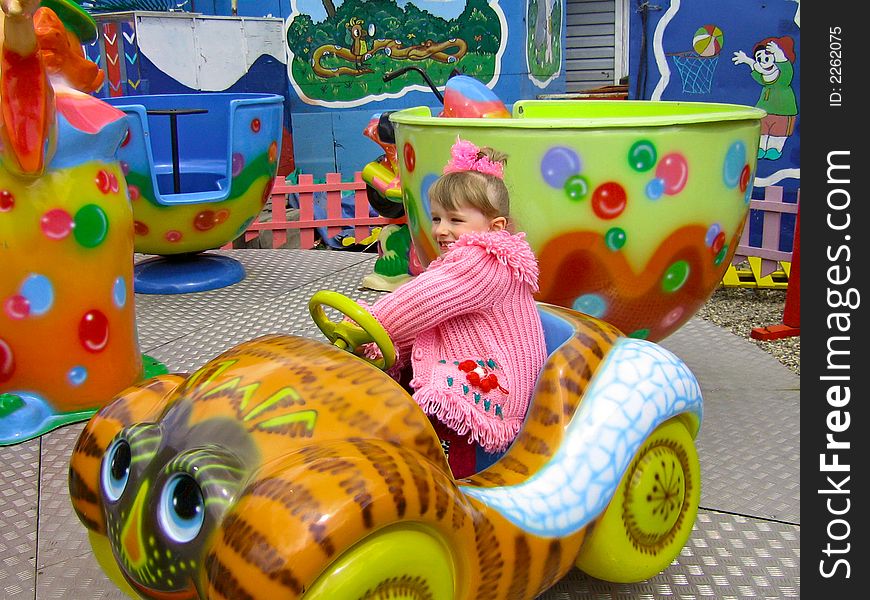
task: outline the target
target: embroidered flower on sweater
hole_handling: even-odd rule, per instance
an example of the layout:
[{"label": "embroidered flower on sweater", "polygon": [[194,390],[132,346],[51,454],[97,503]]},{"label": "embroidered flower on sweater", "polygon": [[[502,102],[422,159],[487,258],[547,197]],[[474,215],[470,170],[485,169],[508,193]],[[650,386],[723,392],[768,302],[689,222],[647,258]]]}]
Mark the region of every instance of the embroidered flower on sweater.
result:
[{"label": "embroidered flower on sweater", "polygon": [[[480,389],[485,393],[497,389],[505,394],[509,393],[507,389],[500,385],[497,375],[491,372],[483,365],[483,361],[477,362],[473,360],[465,360],[459,363],[458,368],[462,371],[466,373],[466,378],[469,384]],[[486,364],[494,366],[495,362],[490,359]]]}]

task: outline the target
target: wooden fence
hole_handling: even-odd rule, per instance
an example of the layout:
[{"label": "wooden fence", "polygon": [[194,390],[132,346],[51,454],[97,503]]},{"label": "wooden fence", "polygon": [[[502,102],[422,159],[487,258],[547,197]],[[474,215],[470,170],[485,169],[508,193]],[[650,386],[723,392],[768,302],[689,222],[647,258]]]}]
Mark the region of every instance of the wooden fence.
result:
[{"label": "wooden fence", "polygon": [[[331,238],[347,228],[354,228],[354,238],[360,240],[370,236],[371,227],[405,222],[405,218],[391,219],[379,216],[371,217],[365,185],[360,172],[356,172],[352,181],[343,181],[340,173],[327,173],[324,183],[315,183],[312,174],[300,174],[296,184],[276,180],[270,193],[271,203],[271,220],[252,222],[242,236],[245,243],[251,242],[263,231],[272,231],[271,248],[285,247],[289,230],[299,230],[299,247],[303,249],[313,248],[317,241],[316,230],[325,227],[327,236]],[[345,191],[353,191],[354,216],[346,217],[342,214],[342,198]],[[326,202],[326,218],[315,218],[315,193],[325,192]],[[288,220],[287,213],[290,196],[295,194],[298,199],[299,220]],[[229,249],[234,246],[230,241],[221,248]]]},{"label": "wooden fence", "polygon": [[[800,194],[798,189],[798,201],[794,203],[783,202],[783,188],[778,186],[769,186],[764,189],[764,198],[760,200],[752,199],[750,203],[750,210],[759,210],[763,213],[761,225],[761,246],[750,245],[750,223],[747,221],[735,254],[722,282],[727,287],[749,287],[783,289],[787,289],[792,259],[792,251],[779,251],[782,229],[782,214],[798,214]],[[745,263],[749,268],[737,268]]]}]

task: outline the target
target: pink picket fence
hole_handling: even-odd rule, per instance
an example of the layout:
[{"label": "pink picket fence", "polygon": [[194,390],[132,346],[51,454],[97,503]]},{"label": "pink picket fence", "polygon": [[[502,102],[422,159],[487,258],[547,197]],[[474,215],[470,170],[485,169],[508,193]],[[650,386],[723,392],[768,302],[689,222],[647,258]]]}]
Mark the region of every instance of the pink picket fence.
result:
[{"label": "pink picket fence", "polygon": [[[782,234],[782,215],[787,214],[798,214],[801,191],[798,190],[797,203],[784,202],[784,189],[778,186],[766,186],[764,190],[764,198],[750,200],[750,209],[762,211],[761,234],[761,246],[750,245],[750,223],[746,224],[731,264],[723,279],[723,285],[733,287],[746,287],[787,288],[788,278],[793,252],[780,250],[780,238]],[[734,266],[746,262],[749,266],[749,270],[739,270]]]},{"label": "pink picket fence", "polygon": [[[406,222],[405,218],[391,219],[379,216],[372,217],[366,193],[366,185],[357,171],[352,181],[343,181],[341,173],[327,173],[324,183],[314,183],[313,174],[299,174],[297,184],[276,180],[271,191],[271,219],[264,221],[252,222],[242,236],[246,244],[259,236],[261,231],[272,231],[272,248],[280,248],[286,244],[289,230],[299,230],[299,248],[311,249],[317,244],[316,229],[326,227],[327,237],[333,237],[351,226],[354,230],[354,237],[358,240],[368,237],[372,227]],[[354,216],[345,218],[342,213],[342,198],[345,191],[353,191]],[[319,192],[325,192],[326,202],[326,218],[315,218],[315,195]],[[291,193],[298,197],[299,220],[287,220],[287,209]],[[230,241],[221,248],[229,249],[234,246]]]}]

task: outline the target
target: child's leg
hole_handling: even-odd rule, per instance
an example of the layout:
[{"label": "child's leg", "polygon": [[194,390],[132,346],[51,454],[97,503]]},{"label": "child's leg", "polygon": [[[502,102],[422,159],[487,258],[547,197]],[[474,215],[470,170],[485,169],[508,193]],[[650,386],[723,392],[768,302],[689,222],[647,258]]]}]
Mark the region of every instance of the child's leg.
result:
[{"label": "child's leg", "polygon": [[430,415],[429,418],[438,436],[447,455],[448,463],[455,479],[459,479],[471,476],[476,472],[477,445],[468,442],[468,435],[460,435]]}]

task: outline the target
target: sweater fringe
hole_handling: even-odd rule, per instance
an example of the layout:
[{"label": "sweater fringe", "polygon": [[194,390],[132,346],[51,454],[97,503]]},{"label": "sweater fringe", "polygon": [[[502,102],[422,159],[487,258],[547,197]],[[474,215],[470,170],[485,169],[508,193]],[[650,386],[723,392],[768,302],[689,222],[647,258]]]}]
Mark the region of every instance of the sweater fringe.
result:
[{"label": "sweater fringe", "polygon": [[466,246],[475,246],[483,248],[485,252],[496,257],[498,261],[510,268],[515,279],[517,279],[530,286],[533,292],[538,292],[539,263],[525,238],[525,232],[519,232],[512,234],[506,230],[496,232],[471,232],[463,234],[453,245],[454,248]]},{"label": "sweater fringe", "polygon": [[459,402],[447,392],[429,387],[424,387],[415,391],[413,397],[424,412],[437,418],[460,435],[470,435],[470,440],[478,444],[490,453],[503,451],[511,444],[524,423],[522,419],[503,420],[483,415],[471,405],[466,402]]}]

